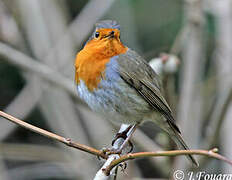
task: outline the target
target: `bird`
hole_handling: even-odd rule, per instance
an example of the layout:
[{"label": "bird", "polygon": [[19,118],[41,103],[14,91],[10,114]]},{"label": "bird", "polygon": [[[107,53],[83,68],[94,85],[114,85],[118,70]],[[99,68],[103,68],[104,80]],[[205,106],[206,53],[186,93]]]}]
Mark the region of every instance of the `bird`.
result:
[{"label": "bird", "polygon": [[[150,121],[154,123],[168,134],[176,143],[180,149],[190,150],[182,138],[180,130],[176,124],[171,110],[162,93],[162,85],[159,77],[143,57],[122,43],[120,36],[120,25],[114,20],[103,20],[95,24],[95,28],[94,31],[81,50],[77,53],[75,61],[75,81],[77,88],[78,96],[95,112],[102,115],[106,119],[116,123],[128,124],[132,128],[131,132],[134,132],[137,127],[143,122]],[[198,163],[192,155],[186,155],[194,165],[198,166]]]}]

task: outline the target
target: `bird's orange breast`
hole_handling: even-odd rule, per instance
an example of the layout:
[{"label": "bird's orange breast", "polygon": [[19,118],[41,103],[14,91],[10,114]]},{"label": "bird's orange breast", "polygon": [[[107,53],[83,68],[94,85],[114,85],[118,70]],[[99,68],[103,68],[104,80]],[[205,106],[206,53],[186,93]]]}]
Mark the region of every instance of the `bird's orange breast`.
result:
[{"label": "bird's orange breast", "polygon": [[97,88],[102,79],[104,79],[104,75],[106,67],[106,64],[110,61],[111,57],[121,54],[126,52],[128,48],[124,46],[121,42],[117,42],[116,39],[114,43],[113,40],[111,43],[107,42],[101,43],[94,41],[87,43],[85,47],[77,54],[75,64],[75,80],[78,85],[82,79],[87,87],[89,91],[92,91]]}]

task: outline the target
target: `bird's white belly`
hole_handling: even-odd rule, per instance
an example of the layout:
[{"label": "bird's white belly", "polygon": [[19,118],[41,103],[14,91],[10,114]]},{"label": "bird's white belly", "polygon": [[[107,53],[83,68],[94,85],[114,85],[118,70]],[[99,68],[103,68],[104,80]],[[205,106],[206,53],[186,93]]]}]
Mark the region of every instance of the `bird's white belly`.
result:
[{"label": "bird's white belly", "polygon": [[96,89],[92,92],[88,90],[84,82],[81,80],[77,88],[80,98],[84,100],[89,106],[92,110],[98,113],[104,117],[114,122],[132,124],[137,122],[141,122],[146,114],[151,111],[151,109],[147,102],[143,98],[139,96],[135,90],[131,88],[124,82],[107,82],[107,80],[103,80],[100,84],[100,88]]}]

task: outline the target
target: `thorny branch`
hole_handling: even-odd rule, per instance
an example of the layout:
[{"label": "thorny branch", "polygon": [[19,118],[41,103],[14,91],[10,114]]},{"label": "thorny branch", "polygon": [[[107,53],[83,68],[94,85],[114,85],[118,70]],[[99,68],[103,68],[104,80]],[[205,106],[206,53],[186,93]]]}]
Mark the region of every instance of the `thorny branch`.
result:
[{"label": "thorny branch", "polygon": [[[131,153],[120,156],[119,158],[112,161],[111,162],[104,170],[105,176],[109,176],[112,169],[123,162],[137,158],[153,157],[160,156],[172,156],[187,155],[191,154],[192,155],[202,155],[217,159],[225,162],[231,165],[232,167],[232,161],[221,155],[217,153],[219,149],[215,148],[214,149],[207,151],[209,150],[181,150],[163,151],[149,152],[145,152]],[[96,155],[104,159],[108,159],[108,156],[106,155],[101,151],[91,147],[71,141],[71,139],[66,138],[37,127],[18,119],[2,111],[0,111],[0,116],[1,116],[10,121],[20,126],[32,131],[49,138],[60,142],[66,145],[77,149],[91,154]]]}]

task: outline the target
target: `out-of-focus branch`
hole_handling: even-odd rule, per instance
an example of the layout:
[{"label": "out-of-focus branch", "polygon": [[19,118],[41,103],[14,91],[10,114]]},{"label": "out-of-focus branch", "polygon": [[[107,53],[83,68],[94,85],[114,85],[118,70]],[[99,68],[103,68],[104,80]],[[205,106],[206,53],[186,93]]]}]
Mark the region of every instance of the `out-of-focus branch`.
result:
[{"label": "out-of-focus branch", "polygon": [[[35,76],[31,75],[30,74],[31,79],[31,83],[27,83],[23,88],[4,110],[5,111],[11,114],[12,114],[16,115],[21,118],[25,118],[26,115],[29,114],[34,107],[37,102],[41,92],[39,88],[35,88],[40,86],[35,82]],[[0,6],[0,11],[2,11],[0,14],[1,18],[0,25],[1,26],[3,31],[1,32],[4,34],[0,34],[0,39],[1,39],[6,43],[11,45],[25,52],[27,50],[25,41],[19,28],[17,22],[13,16],[14,13],[10,14],[9,9],[12,9],[6,1],[1,1]],[[0,133],[0,139],[4,139],[15,127],[13,124],[8,123],[4,120],[1,124],[2,129]],[[2,17],[1,13],[5,13]],[[27,74],[23,72],[23,75]],[[32,97],[34,98],[29,98]]]},{"label": "out-of-focus branch", "polygon": [[[232,56],[232,24],[231,20],[232,16],[232,2],[229,0],[224,0],[218,1],[214,0],[216,1],[211,1],[211,13],[215,16],[215,20],[217,28],[216,35],[217,44],[216,53],[216,65],[218,76],[218,83],[217,87],[218,87],[219,94],[218,98],[223,98],[227,91],[231,89],[232,85],[232,60],[231,62]],[[223,141],[224,152],[231,156],[232,154],[232,144],[231,137],[227,135],[231,133],[232,120],[231,122],[232,114],[232,105],[231,100],[225,113],[223,126],[223,130],[220,134]],[[231,171],[231,167],[224,166],[225,172]]]},{"label": "out-of-focus branch", "polygon": [[8,180],[9,180],[9,170],[8,172],[5,164],[1,156],[0,158],[0,172],[1,176],[0,174],[1,179]]},{"label": "out-of-focus branch", "polygon": [[[228,92],[223,95],[226,96],[222,99],[224,100],[220,105],[219,103],[220,111],[219,109],[215,109],[215,110],[218,114],[219,115],[215,116],[217,119],[216,126],[215,124],[216,129],[214,131],[214,135],[210,138],[209,145],[210,143],[209,147],[210,147],[214,146],[218,138],[219,138],[221,127],[225,118],[227,111],[232,100],[232,87],[231,87]],[[214,118],[213,116],[212,118]],[[215,122],[214,120],[213,122]]]},{"label": "out-of-focus branch", "polygon": [[184,43],[184,39],[185,40],[187,35],[189,31],[189,27],[187,26],[183,26],[178,33],[170,50],[170,54],[178,55],[179,54]]},{"label": "out-of-focus branch", "polygon": [[[178,123],[184,135],[186,141],[193,147],[197,147],[199,140],[201,123],[202,107],[203,98],[201,92],[201,90],[196,88],[196,85],[200,78],[203,71],[204,63],[204,45],[203,31],[204,23],[204,16],[202,8],[202,0],[186,0],[185,2],[186,24],[184,25],[189,27],[188,35],[185,40],[185,45],[183,48],[183,71],[181,77],[181,94],[179,103],[178,108],[178,113],[177,117]],[[183,169],[188,166],[184,162],[177,161],[177,166],[179,169]]]},{"label": "out-of-focus branch", "polygon": [[74,167],[72,163],[70,163],[64,162],[66,163],[58,162],[38,162],[40,163],[29,164],[25,164],[18,167],[11,168],[9,171],[9,179],[13,180],[14,179],[20,180],[31,179],[32,177],[36,177],[38,179],[75,179],[79,175],[77,170],[77,167]]},{"label": "out-of-focus branch", "polygon": [[[209,136],[211,137],[206,139],[209,140],[208,147],[208,148],[212,148],[212,147],[216,146],[217,143],[220,136],[220,131],[226,116],[229,105],[232,99],[232,88],[228,89],[227,90],[227,91],[222,98],[218,100],[220,101],[216,104],[216,107],[213,112],[211,118],[213,119],[210,121],[217,123],[214,125],[215,129],[213,131],[213,135]],[[207,161],[206,157],[204,156],[199,160],[199,164],[201,164],[201,166],[204,166]]]},{"label": "out-of-focus branch", "polygon": [[[24,161],[30,161],[28,162],[36,161],[40,161],[63,162],[68,162],[71,157],[72,159],[72,155],[63,150],[63,149],[55,147],[48,145],[34,144],[14,143],[0,143],[0,154],[3,155],[5,160],[14,160],[19,161],[17,160]],[[4,121],[7,122],[9,125],[9,121]],[[17,124],[16,127],[18,127]]]},{"label": "out-of-focus branch", "polygon": [[[34,108],[38,101],[42,92],[42,88],[36,88],[40,86],[39,85],[34,83],[32,79],[36,79],[36,74],[33,74],[31,78],[31,82],[28,82],[15,97],[4,110],[6,112],[10,114],[13,114],[18,117],[22,119],[24,119],[31,111]],[[2,127],[0,135],[0,139],[4,139],[6,136],[6,134],[8,134],[13,130],[15,126],[4,121],[4,124],[2,121],[1,126]]]},{"label": "out-of-focus branch", "polygon": [[[18,67],[35,73],[45,79],[61,87],[71,94],[74,97],[78,100],[80,99],[77,97],[74,85],[74,82],[73,82],[56,71],[52,69],[48,66],[43,64],[24,54],[8,46],[3,43],[0,43],[0,56],[4,57],[8,62]],[[77,101],[81,104],[83,104],[83,102],[81,101]]]},{"label": "out-of-focus branch", "polygon": [[[79,14],[78,16],[72,23],[68,30],[68,34],[71,35],[75,36],[74,37],[73,39],[80,48],[81,43],[91,31],[93,27],[93,26],[107,11],[115,1],[116,0],[91,0],[83,9]],[[62,43],[62,39],[59,43],[60,44]]]},{"label": "out-of-focus branch", "polygon": [[0,111],[0,116],[1,116],[12,122],[29,130],[37,133],[41,135],[45,136],[49,138],[60,142],[68,146],[78,149],[82,151],[87,152],[91,154],[96,155],[105,159],[108,157],[105,155],[100,151],[91,147],[84,145],[71,141],[71,139],[63,137],[45,130],[32,125],[16,118],[8,114],[3,112],[4,111]]},{"label": "out-of-focus branch", "polygon": [[25,49],[24,43],[23,43],[24,41],[19,29],[16,22],[14,18],[10,13],[4,1],[0,1],[0,20],[1,18],[0,25],[0,40],[10,44],[18,47],[21,49]]}]

